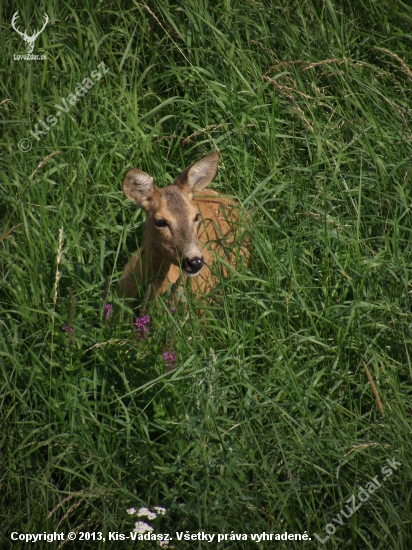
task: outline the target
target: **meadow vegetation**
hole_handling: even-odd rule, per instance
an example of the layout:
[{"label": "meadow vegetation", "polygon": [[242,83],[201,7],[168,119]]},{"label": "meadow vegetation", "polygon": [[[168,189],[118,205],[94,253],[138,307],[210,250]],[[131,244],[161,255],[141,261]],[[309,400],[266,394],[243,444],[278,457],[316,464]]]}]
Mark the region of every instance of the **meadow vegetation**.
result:
[{"label": "meadow vegetation", "polygon": [[[10,542],[10,532],[95,531],[129,533],[136,522],[125,509],[160,506],[168,510],[156,528],[161,532],[256,533],[309,533],[311,542],[276,542],[278,548],[408,550],[412,539],[411,474],[412,213],[411,167],[412,7],[402,1],[262,0],[156,0],[65,3],[47,0],[37,3],[19,1],[2,8],[1,56],[0,243],[0,488],[0,548],[18,548]],[[116,285],[125,263],[142,240],[144,215],[121,192],[121,179],[127,167],[134,166],[152,175],[158,187],[170,184],[181,169],[216,148],[221,152],[220,169],[212,187],[237,198],[250,215],[250,262],[219,283],[209,304],[199,304],[188,293],[186,306],[173,311],[165,297],[147,310],[150,331],[135,326],[136,308],[116,297]],[[24,43],[9,24],[16,9],[27,32],[40,26],[45,11],[51,20],[37,40],[34,53],[45,53],[46,61],[14,61],[13,54],[24,53]],[[377,476],[381,486],[357,512],[343,522],[323,545],[325,527],[344,509],[346,500]],[[64,101],[95,69],[102,74],[74,105]],[[126,548],[129,542],[84,542],[81,548]],[[221,543],[220,548],[255,549],[251,540]],[[386,481],[381,470],[394,457],[401,464]],[[182,541],[173,545],[180,550],[214,545]],[[21,139],[31,139],[30,151],[19,150]],[[61,111],[54,126],[46,119]]]}]

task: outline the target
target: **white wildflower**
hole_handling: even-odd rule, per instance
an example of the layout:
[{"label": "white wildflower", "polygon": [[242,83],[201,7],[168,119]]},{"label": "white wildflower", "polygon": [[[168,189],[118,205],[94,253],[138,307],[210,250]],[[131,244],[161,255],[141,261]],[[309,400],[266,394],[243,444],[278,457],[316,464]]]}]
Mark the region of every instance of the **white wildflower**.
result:
[{"label": "white wildflower", "polygon": [[129,508],[131,509],[127,509],[126,512],[131,515],[136,513],[136,512],[135,508]]},{"label": "white wildflower", "polygon": [[134,532],[140,533],[144,533],[148,531],[153,531],[153,527],[143,522],[139,521],[140,522],[136,522],[135,525]]},{"label": "white wildflower", "polygon": [[157,544],[162,547],[167,547],[169,544],[169,540],[160,540],[162,541],[157,541]]},{"label": "white wildflower", "polygon": [[166,513],[166,509],[164,507],[156,506],[154,508],[158,514],[163,515]]},{"label": "white wildflower", "polygon": [[142,509],[141,507],[137,513],[138,518],[139,517],[146,517],[151,520],[156,518],[157,514],[153,512],[151,512],[148,508],[142,507]]}]

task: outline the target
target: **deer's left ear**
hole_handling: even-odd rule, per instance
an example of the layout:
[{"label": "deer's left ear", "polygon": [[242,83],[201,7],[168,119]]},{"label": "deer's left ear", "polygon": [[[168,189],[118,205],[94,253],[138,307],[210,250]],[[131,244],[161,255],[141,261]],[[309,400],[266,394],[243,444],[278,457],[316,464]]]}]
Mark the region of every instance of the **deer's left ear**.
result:
[{"label": "deer's left ear", "polygon": [[183,192],[189,192],[193,195],[203,189],[212,182],[217,172],[219,157],[218,151],[214,151],[195,163],[189,166],[175,179],[174,184],[178,186]]}]

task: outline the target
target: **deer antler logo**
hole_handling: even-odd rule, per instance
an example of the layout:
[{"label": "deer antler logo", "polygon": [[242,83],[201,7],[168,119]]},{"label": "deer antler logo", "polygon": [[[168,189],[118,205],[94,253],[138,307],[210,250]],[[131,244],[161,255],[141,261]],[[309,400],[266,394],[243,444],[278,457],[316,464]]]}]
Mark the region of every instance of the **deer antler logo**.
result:
[{"label": "deer antler logo", "polygon": [[45,20],[44,24],[41,30],[36,30],[32,36],[28,36],[26,33],[27,28],[24,33],[20,32],[17,26],[17,29],[15,25],[18,16],[18,11],[16,11],[12,19],[11,25],[16,32],[21,35],[26,43],[27,53],[30,54],[33,52],[35,41],[47,25],[49,18],[47,14],[43,16]]}]

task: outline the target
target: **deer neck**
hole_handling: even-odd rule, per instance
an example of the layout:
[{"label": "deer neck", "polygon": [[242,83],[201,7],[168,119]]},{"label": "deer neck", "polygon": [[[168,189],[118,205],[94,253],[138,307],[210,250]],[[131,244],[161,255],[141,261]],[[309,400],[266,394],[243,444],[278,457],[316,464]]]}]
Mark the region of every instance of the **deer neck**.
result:
[{"label": "deer neck", "polygon": [[143,270],[142,275],[146,282],[154,284],[158,289],[165,284],[167,284],[169,272],[172,264],[159,253],[152,240],[148,237],[147,233],[145,233],[140,251],[141,262],[142,270]]}]

